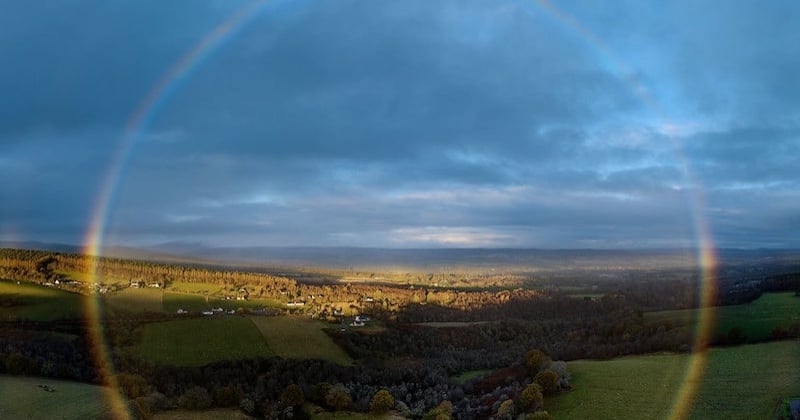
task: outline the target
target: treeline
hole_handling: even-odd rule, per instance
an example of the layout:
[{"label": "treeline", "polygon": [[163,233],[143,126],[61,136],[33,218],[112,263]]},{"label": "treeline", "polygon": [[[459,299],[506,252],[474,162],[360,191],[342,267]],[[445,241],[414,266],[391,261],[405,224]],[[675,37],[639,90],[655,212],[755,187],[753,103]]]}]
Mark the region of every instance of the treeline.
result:
[{"label": "treeline", "polygon": [[[279,288],[296,284],[293,280],[283,277],[260,273],[212,268],[113,258],[51,252],[13,249],[0,249],[0,273],[9,279],[18,280],[43,279],[45,273],[37,270],[37,264],[47,261],[51,272],[60,272],[95,273],[101,283],[104,279],[143,280],[147,282],[190,282],[239,285],[250,284],[268,285]],[[25,275],[28,278],[18,278]]]},{"label": "treeline", "polygon": [[789,274],[784,274],[766,277],[762,283],[762,289],[766,292],[770,292],[793,291],[800,295],[800,273],[787,273]]},{"label": "treeline", "polygon": [[[559,359],[604,358],[661,351],[688,351],[692,342],[691,333],[667,321],[646,324],[641,313],[613,299],[598,302],[571,300],[542,299],[534,301],[519,301],[471,312],[458,311],[434,305],[417,305],[406,308],[397,318],[403,321],[391,325],[383,334],[362,334],[355,332],[333,332],[334,339],[354,357],[383,359],[394,357],[406,357],[436,359],[438,364],[453,373],[465,370],[493,368],[506,365],[530,348],[540,348]],[[453,327],[432,327],[412,324],[432,321],[479,322]]]}]

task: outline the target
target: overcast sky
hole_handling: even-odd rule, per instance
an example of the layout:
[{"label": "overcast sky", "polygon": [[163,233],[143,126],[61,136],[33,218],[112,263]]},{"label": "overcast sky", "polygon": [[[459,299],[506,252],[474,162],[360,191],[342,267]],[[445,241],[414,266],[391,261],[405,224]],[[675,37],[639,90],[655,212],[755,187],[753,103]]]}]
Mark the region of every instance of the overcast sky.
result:
[{"label": "overcast sky", "polygon": [[[800,1],[551,1],[272,1],[238,21],[249,2],[226,0],[59,1],[43,2],[0,0],[0,240],[37,240],[79,244],[87,234],[105,179],[114,174],[117,155],[126,140],[133,144],[116,181],[104,233],[107,244],[144,245],[182,241],[228,246],[273,245],[428,247],[652,248],[696,245],[696,221],[706,221],[716,244],[723,247],[800,247]],[[148,117],[126,133],[126,125],[169,71],[205,39],[215,40],[189,60],[145,112]],[[236,22],[228,33],[220,24]]]}]

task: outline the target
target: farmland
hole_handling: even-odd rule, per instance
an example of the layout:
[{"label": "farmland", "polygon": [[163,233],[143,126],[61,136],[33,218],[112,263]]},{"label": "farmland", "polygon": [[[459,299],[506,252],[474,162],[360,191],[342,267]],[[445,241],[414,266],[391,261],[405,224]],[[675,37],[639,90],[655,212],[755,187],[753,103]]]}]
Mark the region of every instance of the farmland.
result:
[{"label": "farmland", "polygon": [[206,310],[211,307],[204,297],[200,295],[183,293],[178,293],[165,291],[163,295],[163,310],[170,313],[174,313],[179,309],[197,312]]},{"label": "farmland", "polygon": [[142,327],[141,341],[139,345],[140,354],[145,358],[155,362],[180,366],[199,366],[219,360],[230,360],[269,356],[273,354],[262,335],[249,319],[237,316],[215,318],[197,318],[148,324]]},{"label": "farmland", "polygon": [[[552,397],[546,401],[546,409],[557,418],[664,418],[668,416],[674,400],[683,382],[685,370],[689,361],[689,355],[668,354],[628,357],[605,361],[570,361],[568,366],[572,374],[573,391]],[[690,410],[690,418],[707,419],[769,418],[782,398],[800,393],[800,340],[710,349],[706,371]]]},{"label": "farmland", "polygon": [[352,365],[352,359],[338,346],[332,340],[322,329],[330,325],[305,318],[293,317],[254,317],[250,318],[268,342],[270,349],[277,355],[285,358],[308,359],[325,359],[343,365]]},{"label": "farmland", "polygon": [[162,298],[163,293],[160,289],[140,288],[127,288],[117,292],[106,296],[104,300],[107,306],[113,310],[121,310],[129,312],[159,312],[163,311]]},{"label": "farmland", "polygon": [[[715,337],[720,335],[725,336],[733,327],[740,327],[747,342],[768,340],[776,327],[787,329],[793,324],[800,323],[800,298],[796,297],[793,292],[783,292],[781,293],[765,293],[759,299],[747,304],[717,307],[714,311],[716,319]],[[645,322],[671,321],[676,325],[690,327],[696,322],[699,311],[695,309],[675,310],[645,313]]]},{"label": "farmland", "polygon": [[0,319],[19,319],[23,318],[43,321],[47,321],[65,317],[76,317],[82,314],[82,302],[83,296],[53,288],[27,283],[16,284],[16,282],[2,280],[0,284]]},{"label": "farmland", "polygon": [[[110,409],[104,398],[104,388],[97,386],[80,383],[29,377],[13,377],[0,375],[0,417],[11,419],[15,418],[38,419],[71,418],[100,418]],[[39,385],[46,386],[54,392],[48,392]]]}]

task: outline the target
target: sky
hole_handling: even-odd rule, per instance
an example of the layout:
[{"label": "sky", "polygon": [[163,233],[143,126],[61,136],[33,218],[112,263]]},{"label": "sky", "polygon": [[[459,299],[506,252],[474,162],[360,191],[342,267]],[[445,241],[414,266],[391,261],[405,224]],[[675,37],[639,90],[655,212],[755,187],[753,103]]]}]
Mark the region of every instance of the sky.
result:
[{"label": "sky", "polygon": [[720,248],[800,248],[800,3],[788,1],[457,1],[175,0],[38,2],[1,0],[0,35],[0,240],[83,244],[94,236],[107,245],[145,246],[172,242],[228,246],[275,246],[633,248],[693,247],[704,237]]}]

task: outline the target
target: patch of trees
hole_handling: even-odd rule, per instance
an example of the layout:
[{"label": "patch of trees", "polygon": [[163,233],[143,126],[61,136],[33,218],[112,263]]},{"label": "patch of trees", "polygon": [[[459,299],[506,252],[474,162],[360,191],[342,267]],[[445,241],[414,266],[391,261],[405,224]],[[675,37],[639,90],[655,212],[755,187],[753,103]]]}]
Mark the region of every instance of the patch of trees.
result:
[{"label": "patch of trees", "polygon": [[0,323],[0,372],[15,375],[25,375],[77,381],[98,384],[104,383],[105,378],[97,371],[92,354],[92,346],[86,337],[84,327],[80,325],[69,326],[65,322],[58,325],[51,331],[40,323],[14,323]]},{"label": "patch of trees", "polygon": [[800,294],[800,273],[789,273],[785,274],[777,275],[766,277],[762,282],[762,289],[766,292],[770,292],[793,291]]}]

